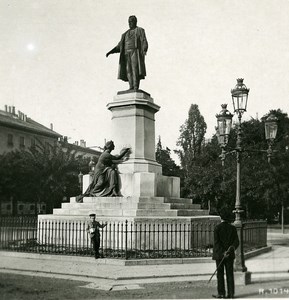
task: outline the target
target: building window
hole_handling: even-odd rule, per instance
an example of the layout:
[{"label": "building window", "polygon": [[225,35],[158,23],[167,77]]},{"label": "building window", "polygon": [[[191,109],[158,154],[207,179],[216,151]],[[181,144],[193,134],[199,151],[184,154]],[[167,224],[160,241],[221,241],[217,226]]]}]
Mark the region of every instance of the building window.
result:
[{"label": "building window", "polygon": [[22,136],[21,135],[19,140],[20,142],[20,147],[23,148],[25,147],[25,138]]},{"label": "building window", "polygon": [[18,206],[18,208],[21,212],[24,208],[24,204],[23,206],[22,204]]},{"label": "building window", "polygon": [[30,205],[30,209],[32,212],[35,208],[35,206],[34,205]]},{"label": "building window", "polygon": [[8,138],[7,143],[8,146],[13,146],[13,135],[12,134],[8,134]]},{"label": "building window", "polygon": [[7,210],[11,210],[11,205],[9,204],[7,204],[6,208]]}]

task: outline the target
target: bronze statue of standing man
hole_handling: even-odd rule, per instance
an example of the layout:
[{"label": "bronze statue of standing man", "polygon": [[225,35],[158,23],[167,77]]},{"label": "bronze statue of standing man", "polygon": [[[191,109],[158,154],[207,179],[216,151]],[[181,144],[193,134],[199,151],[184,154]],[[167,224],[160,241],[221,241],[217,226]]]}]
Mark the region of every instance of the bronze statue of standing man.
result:
[{"label": "bronze statue of standing man", "polygon": [[134,16],[130,16],[128,20],[129,28],[123,35],[122,33],[121,39],[117,46],[115,47],[106,54],[106,58],[111,54],[116,53],[120,53],[119,66],[118,75],[118,79],[129,82],[129,90],[133,90],[137,91],[139,88],[140,80],[145,78],[146,74],[145,61],[145,56],[148,49],[148,43],[146,38],[145,31],[143,28],[137,26],[137,18]]}]

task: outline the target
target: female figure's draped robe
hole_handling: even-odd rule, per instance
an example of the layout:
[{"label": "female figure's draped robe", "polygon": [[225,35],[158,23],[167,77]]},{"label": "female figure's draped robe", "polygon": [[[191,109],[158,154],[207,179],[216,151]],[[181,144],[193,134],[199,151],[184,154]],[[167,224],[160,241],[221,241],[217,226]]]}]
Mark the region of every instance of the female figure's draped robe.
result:
[{"label": "female figure's draped robe", "polygon": [[119,160],[123,155],[114,156],[108,152],[104,151],[101,155],[95,167],[93,178],[91,183],[86,191],[83,196],[106,197],[115,196],[119,196],[119,176],[117,171],[115,168],[114,161]]}]

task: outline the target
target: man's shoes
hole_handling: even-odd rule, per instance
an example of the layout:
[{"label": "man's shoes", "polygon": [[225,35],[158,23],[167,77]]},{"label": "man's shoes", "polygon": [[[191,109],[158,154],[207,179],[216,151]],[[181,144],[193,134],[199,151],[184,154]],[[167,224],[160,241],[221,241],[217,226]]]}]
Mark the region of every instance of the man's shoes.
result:
[{"label": "man's shoes", "polygon": [[230,299],[234,299],[234,296],[233,295],[229,295],[225,298]]},{"label": "man's shoes", "polygon": [[214,298],[223,299],[226,297],[223,295],[212,295]]}]

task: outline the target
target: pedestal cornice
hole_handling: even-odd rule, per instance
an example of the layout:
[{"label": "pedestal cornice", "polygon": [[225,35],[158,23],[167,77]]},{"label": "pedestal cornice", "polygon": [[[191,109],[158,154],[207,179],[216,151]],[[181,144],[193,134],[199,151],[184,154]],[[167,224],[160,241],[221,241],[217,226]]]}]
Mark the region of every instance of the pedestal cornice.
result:
[{"label": "pedestal cornice", "polygon": [[128,93],[125,93],[116,95],[113,100],[113,102],[108,103],[107,106],[108,109],[111,110],[114,108],[124,107],[127,106],[131,106],[144,107],[151,110],[155,113],[155,112],[159,111],[160,108],[161,107],[154,103],[153,97],[152,99],[149,95],[149,94],[141,92],[132,92]]}]

